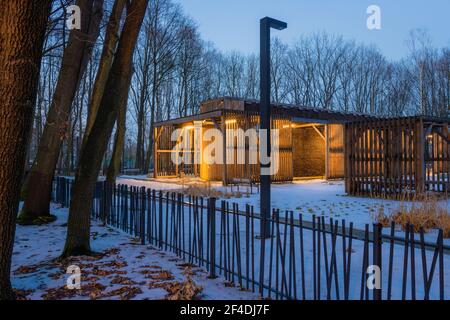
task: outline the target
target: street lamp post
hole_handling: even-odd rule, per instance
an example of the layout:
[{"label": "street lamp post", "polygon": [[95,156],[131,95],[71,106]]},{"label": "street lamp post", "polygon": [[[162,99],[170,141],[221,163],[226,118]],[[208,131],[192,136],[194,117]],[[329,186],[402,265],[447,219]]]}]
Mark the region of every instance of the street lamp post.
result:
[{"label": "street lamp post", "polygon": [[[270,106],[271,98],[270,61],[270,29],[283,30],[287,28],[287,23],[267,17],[260,20],[260,105],[260,130],[266,132],[266,144],[267,155],[270,159],[271,153],[271,110]],[[271,163],[267,164],[261,164],[261,172],[260,181],[261,185],[260,198],[261,222],[261,238],[270,238],[270,223],[269,223],[271,208],[271,176],[267,174],[263,174],[264,169],[267,169],[271,167]]]}]

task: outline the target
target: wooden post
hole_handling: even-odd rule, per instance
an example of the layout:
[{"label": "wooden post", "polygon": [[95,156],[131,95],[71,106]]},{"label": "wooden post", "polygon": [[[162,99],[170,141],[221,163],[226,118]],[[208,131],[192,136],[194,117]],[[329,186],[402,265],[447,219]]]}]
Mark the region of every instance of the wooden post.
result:
[{"label": "wooden post", "polygon": [[444,141],[442,142],[443,164],[443,178],[444,176],[443,181],[444,185],[443,190],[445,192],[449,192],[450,178],[450,147],[449,138],[450,140],[449,124],[444,122],[443,127],[443,134],[445,138],[445,149],[444,146]]},{"label": "wooden post", "polygon": [[223,115],[221,121],[221,128],[223,139],[223,153],[222,172],[222,176],[223,186],[227,186],[227,135],[226,137],[227,132],[226,123],[226,119],[225,115]]},{"label": "wooden post", "polygon": [[424,133],[423,122],[421,118],[416,121],[415,128],[415,169],[415,189],[417,194],[422,194],[425,190],[425,168],[424,145],[425,143],[424,138]]},{"label": "wooden post", "polygon": [[351,129],[351,125],[347,123],[344,127],[344,139],[345,161],[344,171],[345,181],[345,192],[349,194],[351,194],[351,190],[350,185],[351,187],[352,171],[351,173],[352,160],[351,155],[352,151],[352,147],[349,140],[350,138]]},{"label": "wooden post", "polygon": [[194,150],[193,154],[194,160],[193,158],[194,168],[194,175],[197,177],[201,176],[200,175],[199,168],[202,162],[203,137],[202,130],[203,122],[201,121],[194,121],[193,142],[193,148]]},{"label": "wooden post", "polygon": [[154,179],[157,179],[158,177],[158,138],[158,130],[157,126],[154,130],[154,154],[153,158],[154,166]]},{"label": "wooden post", "polygon": [[[175,175],[177,178],[181,178],[179,171],[179,157],[180,153],[179,149],[180,137],[181,139],[184,133],[184,129],[182,129],[181,134],[177,138],[175,150],[176,154],[176,159],[177,159],[175,167]],[[184,157],[184,154],[183,155]]]},{"label": "wooden post", "polygon": [[327,181],[330,177],[329,166],[329,124],[325,125],[325,177]]}]

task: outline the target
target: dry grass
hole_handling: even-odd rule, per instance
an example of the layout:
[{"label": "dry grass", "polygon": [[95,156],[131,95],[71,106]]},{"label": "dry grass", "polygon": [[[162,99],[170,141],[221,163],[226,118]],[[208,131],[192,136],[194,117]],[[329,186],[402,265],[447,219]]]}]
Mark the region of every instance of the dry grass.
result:
[{"label": "dry grass", "polygon": [[385,227],[389,227],[393,221],[397,225],[402,227],[402,230],[406,230],[408,225],[413,225],[415,232],[419,232],[422,227],[426,233],[434,229],[442,229],[445,238],[450,238],[450,212],[448,207],[443,203],[439,203],[438,198],[433,196],[427,196],[420,199],[413,199],[412,204],[408,205],[406,203],[402,203],[399,207],[386,214],[383,206],[375,215],[375,221],[382,224]]}]

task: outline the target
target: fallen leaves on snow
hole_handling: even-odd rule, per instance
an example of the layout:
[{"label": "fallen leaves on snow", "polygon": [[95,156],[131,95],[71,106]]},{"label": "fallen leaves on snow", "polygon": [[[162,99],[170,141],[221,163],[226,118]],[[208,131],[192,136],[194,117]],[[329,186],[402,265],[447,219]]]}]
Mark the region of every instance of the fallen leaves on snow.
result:
[{"label": "fallen leaves on snow", "polygon": [[15,270],[14,274],[18,275],[23,274],[28,274],[36,272],[38,268],[37,266],[21,266]]},{"label": "fallen leaves on snow", "polygon": [[123,277],[118,275],[119,276],[116,276],[112,279],[111,284],[129,285],[135,285],[138,283],[127,277]]},{"label": "fallen leaves on snow", "polygon": [[191,276],[192,274],[190,268],[186,268],[184,274],[186,277],[185,281],[181,283],[178,283],[170,288],[169,295],[167,296],[167,300],[193,300],[203,291],[203,287],[198,285],[192,280]]},{"label": "fallen leaves on snow", "polygon": [[168,271],[163,271],[152,274],[151,274],[147,277],[153,280],[157,280],[164,281],[173,280],[174,278],[173,274]]},{"label": "fallen leaves on snow", "polygon": [[118,296],[122,300],[129,300],[134,298],[138,295],[143,293],[141,289],[138,287],[124,286],[126,287],[119,288],[111,291],[100,296],[100,298],[109,298]]},{"label": "fallen leaves on snow", "polygon": [[14,289],[15,297],[16,295],[16,300],[20,301],[31,300],[27,298],[29,297],[27,296],[31,295],[34,291],[35,290],[30,290]]}]

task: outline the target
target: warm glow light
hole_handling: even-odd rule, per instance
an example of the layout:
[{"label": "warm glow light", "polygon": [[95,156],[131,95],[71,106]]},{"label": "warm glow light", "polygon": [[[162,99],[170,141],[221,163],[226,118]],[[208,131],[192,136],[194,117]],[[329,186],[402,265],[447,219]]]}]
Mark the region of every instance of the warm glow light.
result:
[{"label": "warm glow light", "polygon": [[190,126],[186,126],[182,129],[188,130],[192,130],[196,128],[195,127],[191,125]]},{"label": "warm glow light", "polygon": [[236,124],[237,122],[237,120],[235,119],[232,120],[228,120],[224,123],[228,124],[226,125],[231,124]]}]

